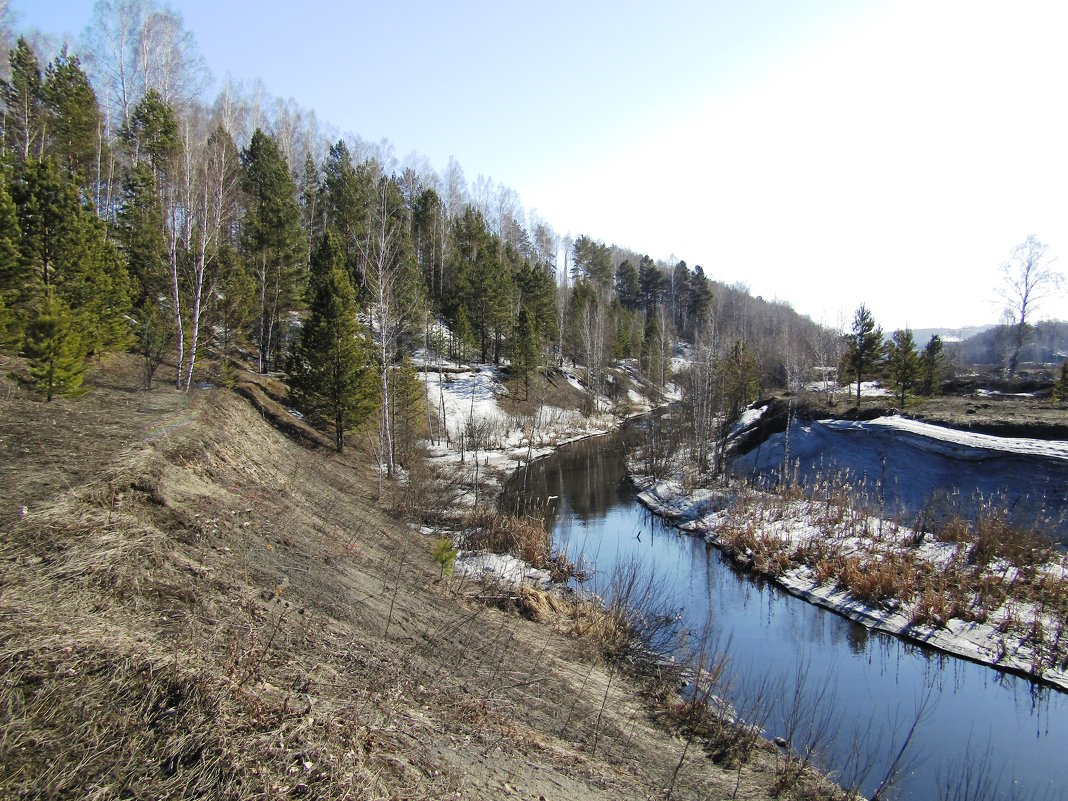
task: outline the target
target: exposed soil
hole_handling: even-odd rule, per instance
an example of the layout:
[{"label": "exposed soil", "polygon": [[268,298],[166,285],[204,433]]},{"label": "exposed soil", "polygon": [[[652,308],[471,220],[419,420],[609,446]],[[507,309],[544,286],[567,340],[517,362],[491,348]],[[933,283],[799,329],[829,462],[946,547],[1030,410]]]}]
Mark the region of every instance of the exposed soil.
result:
[{"label": "exposed soil", "polygon": [[374,495],[379,482],[355,454],[336,455],[279,404],[268,382],[250,382],[241,394],[225,389],[141,391],[139,366],[133,357],[117,357],[90,376],[91,393],[79,399],[48,403],[23,391],[7,375],[18,363],[0,362],[0,791],[4,798],[173,798],[474,799],[767,798],[782,756],[768,746],[737,772],[714,765],[699,746],[689,747],[636,681],[601,661],[596,645],[484,602],[502,590],[440,577],[430,555],[430,539],[397,522]]}]

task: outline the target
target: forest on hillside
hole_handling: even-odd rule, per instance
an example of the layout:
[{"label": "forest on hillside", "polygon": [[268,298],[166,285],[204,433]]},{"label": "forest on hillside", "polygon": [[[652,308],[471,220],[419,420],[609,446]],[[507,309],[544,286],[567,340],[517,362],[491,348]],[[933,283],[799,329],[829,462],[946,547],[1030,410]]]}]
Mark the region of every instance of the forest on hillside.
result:
[{"label": "forest on hillside", "polygon": [[[801,380],[810,365],[828,362],[841,343],[787,305],[751,297],[746,287],[720,285],[701,266],[659,262],[623,247],[554,231],[549,222],[523,210],[516,192],[481,176],[471,185],[454,159],[441,174],[417,156],[400,165],[385,145],[371,146],[356,136],[331,137],[312,111],[227,80],[214,96],[194,39],[177,14],[151,0],[98,5],[78,52],[66,46],[49,57],[27,38],[4,30],[9,47],[0,94],[3,104],[3,179],[0,188],[0,314],[3,350],[28,359],[30,379],[48,397],[77,394],[88,359],[128,348],[143,356],[146,387],[165,361],[174,387],[187,390],[206,374],[216,381],[238,363],[288,373],[295,401],[312,418],[335,430],[339,449],[352,425],[375,414],[386,417],[404,391],[406,357],[418,346],[452,358],[504,364],[522,382],[541,366],[570,360],[586,367],[591,397],[613,391],[604,369],[610,360],[631,359],[654,384],[664,385],[678,343],[693,345],[696,360],[720,371],[742,368],[743,395]],[[384,437],[398,424],[386,418]]]}]

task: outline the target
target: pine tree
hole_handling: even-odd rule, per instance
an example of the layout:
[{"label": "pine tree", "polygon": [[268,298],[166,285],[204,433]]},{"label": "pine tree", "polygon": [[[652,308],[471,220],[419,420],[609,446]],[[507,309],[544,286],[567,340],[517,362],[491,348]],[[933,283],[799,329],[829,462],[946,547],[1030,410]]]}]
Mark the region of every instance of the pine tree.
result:
[{"label": "pine tree", "polygon": [[522,381],[524,389],[524,399],[529,399],[530,374],[537,367],[540,342],[534,323],[534,317],[523,305],[520,309],[512,343],[512,368],[516,376]]},{"label": "pine tree", "polygon": [[856,310],[847,344],[846,362],[851,373],[855,378],[857,404],[860,404],[862,379],[881,364],[884,350],[882,329],[877,326],[871,313],[863,303]]},{"label": "pine tree", "polygon": [[20,257],[19,246],[21,235],[19,229],[16,208],[8,191],[6,182],[0,177],[0,306],[3,310],[0,314],[0,349],[5,350],[17,347],[24,321],[24,315],[20,315],[17,306],[26,286],[25,267]]},{"label": "pine tree", "polygon": [[20,338],[18,320],[13,311],[8,309],[2,294],[0,294],[0,353],[8,353],[13,352],[17,349]]},{"label": "pine tree", "polygon": [[35,316],[26,327],[23,349],[29,363],[29,371],[32,384],[46,395],[47,402],[56,397],[71,397],[82,393],[82,382],[86,368],[86,351],[73,327],[70,309],[51,292],[47,292],[39,304]]},{"label": "pine tree", "polygon": [[128,340],[126,315],[130,308],[129,280],[124,261],[114,244],[107,238],[104,224],[82,198],[74,180],[60,171],[51,158],[41,162],[27,162],[20,170],[12,189],[19,225],[22,287],[18,288],[22,299],[35,299],[51,291],[71,310],[83,345],[93,354],[125,346]]},{"label": "pine tree", "polygon": [[887,356],[886,365],[888,374],[892,383],[899,391],[900,406],[904,407],[907,393],[915,383],[920,374],[920,363],[916,352],[914,339],[911,329],[907,328],[895,331],[887,349]]},{"label": "pine tree", "polygon": [[120,244],[125,254],[133,286],[135,304],[142,308],[146,302],[158,303],[170,294],[167,266],[168,249],[162,208],[154,176],[148,161],[139,161],[127,171],[123,181],[121,203],[119,207],[117,233]]},{"label": "pine tree", "polygon": [[936,334],[931,337],[920,356],[920,382],[922,395],[930,396],[936,394],[936,390],[940,387],[944,346],[940,337]]},{"label": "pine tree", "polygon": [[88,187],[88,178],[94,174],[98,156],[99,136],[101,116],[96,94],[77,56],[69,56],[65,50],[46,68],[43,95],[48,113],[46,153],[51,155],[72,175],[78,176],[82,187]]},{"label": "pine tree", "polygon": [[736,340],[729,352],[718,360],[717,375],[725,433],[728,427],[736,421],[748,404],[755,400],[759,391],[759,382],[757,362],[755,358],[740,340]]},{"label": "pine tree", "polygon": [[237,253],[233,248],[227,245],[221,248],[217,257],[222,278],[217,288],[213,305],[213,320],[218,333],[219,346],[224,356],[229,358],[237,347],[246,342],[246,333],[249,322],[254,319],[256,307],[256,284]]},{"label": "pine tree", "polygon": [[152,389],[153,378],[166,353],[172,345],[173,337],[173,329],[160,313],[158,306],[155,302],[147,301],[136,312],[136,349],[143,359],[143,374],[144,388],[148,390]]},{"label": "pine tree", "polygon": [[343,247],[335,235],[327,234],[314,256],[316,264],[310,291],[309,310],[291,365],[291,383],[298,405],[315,423],[333,425],[337,451],[343,451],[346,432],[368,417],[375,408],[377,395],[376,375],[368,354],[368,344],[358,321],[356,297],[350,280],[341,266]]},{"label": "pine tree", "polygon": [[301,229],[296,187],[276,141],[258,128],[248,146],[241,154],[246,205],[242,243],[246,265],[256,280],[258,308],[257,337],[260,372],[267,372],[280,350],[280,323],[282,314],[299,306],[304,287],[305,243]]},{"label": "pine tree", "polygon": [[623,260],[616,269],[615,284],[616,295],[623,309],[632,311],[639,308],[640,291],[638,271],[630,260]]},{"label": "pine tree", "polygon": [[361,247],[367,240],[370,225],[369,210],[371,203],[373,182],[366,167],[355,165],[348,147],[342,139],[330,148],[323,170],[323,184],[321,196],[324,217],[327,228],[339,234],[344,245],[346,256],[346,268],[357,288],[362,287],[366,265],[361,257]]},{"label": "pine tree", "polygon": [[180,138],[177,118],[173,109],[155,89],[150,89],[137,104],[130,118],[121,128],[119,134],[125,144],[133,162],[144,160],[149,163],[157,180],[167,170],[169,161],[180,150]]},{"label": "pine tree", "polygon": [[394,451],[393,456],[394,460],[402,465],[410,464],[411,459],[416,452],[420,439],[425,437],[427,432],[426,397],[426,386],[419,378],[415,368],[408,359],[403,359],[401,364],[390,371],[391,386],[389,396],[392,408],[389,416],[393,429],[390,439]]},{"label": "pine tree", "polygon": [[465,306],[460,306],[457,311],[452,331],[455,344],[454,349],[454,357],[457,362],[466,362],[474,345],[474,333]]},{"label": "pine tree", "polygon": [[42,156],[44,140],[44,94],[41,70],[35,53],[24,37],[20,37],[9,56],[10,79],[0,82],[0,93],[4,106],[3,134],[5,150],[10,151],[17,165]]}]

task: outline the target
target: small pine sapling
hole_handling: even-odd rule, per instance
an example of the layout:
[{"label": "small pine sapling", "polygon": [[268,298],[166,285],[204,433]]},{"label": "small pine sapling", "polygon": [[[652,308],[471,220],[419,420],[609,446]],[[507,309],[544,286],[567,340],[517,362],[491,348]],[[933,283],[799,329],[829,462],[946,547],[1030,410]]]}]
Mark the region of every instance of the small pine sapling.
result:
[{"label": "small pine sapling", "polygon": [[440,571],[439,577],[451,576],[453,572],[455,562],[458,552],[449,536],[443,534],[436,539],[432,548],[432,556],[435,562],[439,565]]}]

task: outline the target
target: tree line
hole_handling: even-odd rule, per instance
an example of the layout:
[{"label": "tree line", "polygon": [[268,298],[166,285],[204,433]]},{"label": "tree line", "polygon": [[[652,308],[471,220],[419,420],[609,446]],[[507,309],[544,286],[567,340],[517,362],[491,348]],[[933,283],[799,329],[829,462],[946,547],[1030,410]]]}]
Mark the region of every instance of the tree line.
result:
[{"label": "tree line", "polygon": [[525,392],[541,366],[570,359],[586,366],[590,397],[622,391],[605,367],[612,359],[631,359],[660,387],[669,379],[672,343],[681,338],[736,358],[742,343],[760,384],[782,381],[792,368],[780,350],[789,326],[815,328],[786,307],[751,298],[744,287],[722,287],[682,261],[670,265],[585,237],[558,236],[547,222],[524,212],[515,193],[481,177],[470,188],[455,160],[440,176],[419,160],[405,165],[349,136],[328,144],[313,114],[227,83],[209,103],[201,96],[207,80],[194,43],[176,14],[148,0],[100,1],[87,34],[85,59],[64,49],[44,65],[25,36],[13,43],[0,91],[4,107],[0,193],[0,347],[27,356],[32,378],[48,397],[77,393],[87,358],[128,348],[142,355],[147,386],[164,360],[174,366],[169,380],[182,391],[194,385],[205,352],[221,363],[245,357],[261,371],[286,370],[297,404],[317,422],[333,427],[338,448],[359,421],[378,417],[384,464],[392,471],[400,420],[418,417],[395,403],[414,394],[404,356],[420,344],[457,358],[508,364]]}]

